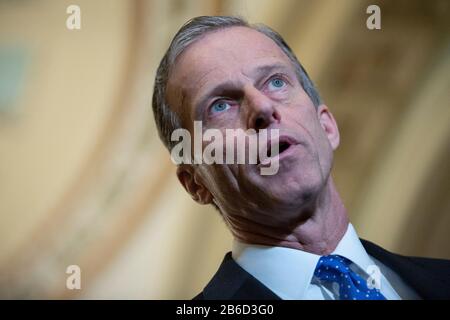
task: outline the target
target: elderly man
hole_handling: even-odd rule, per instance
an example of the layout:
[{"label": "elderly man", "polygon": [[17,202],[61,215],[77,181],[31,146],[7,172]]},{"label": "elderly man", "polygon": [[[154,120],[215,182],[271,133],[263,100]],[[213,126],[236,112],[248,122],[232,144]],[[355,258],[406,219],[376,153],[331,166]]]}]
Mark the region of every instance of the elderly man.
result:
[{"label": "elderly man", "polygon": [[323,104],[313,84],[292,51],[278,33],[263,25],[250,25],[242,19],[234,17],[203,16],[192,19],[178,31],[158,68],[154,87],[153,110],[160,137],[168,149],[172,150],[176,142],[171,138],[174,130],[183,128],[193,133],[194,121],[202,121],[202,130],[215,129],[225,134],[227,129],[278,130],[278,152],[274,155],[280,163],[276,174],[263,176],[260,172],[261,162],[255,164],[186,162],[177,165],[177,175],[184,188],[197,203],[214,205],[219,211],[234,237],[232,252],[227,254],[215,276],[196,298],[201,299],[417,299],[450,298],[450,261],[405,257],[388,252],[372,243],[360,239],[349,221],[347,213],[331,176],[333,153],[339,144],[339,132],[335,119],[327,106]]}]

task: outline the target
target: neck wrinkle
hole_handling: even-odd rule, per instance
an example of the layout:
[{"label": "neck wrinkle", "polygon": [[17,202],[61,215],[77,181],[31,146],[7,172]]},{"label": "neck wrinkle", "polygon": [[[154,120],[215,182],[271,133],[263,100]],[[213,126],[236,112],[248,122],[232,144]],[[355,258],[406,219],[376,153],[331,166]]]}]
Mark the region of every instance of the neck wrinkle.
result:
[{"label": "neck wrinkle", "polygon": [[250,224],[252,230],[245,228],[245,224],[241,225],[236,221],[232,221],[226,219],[231,231],[236,239],[244,243],[261,245],[286,247],[300,250],[319,255],[327,255],[333,252],[345,234],[348,227],[349,221],[346,209],[331,177],[331,175],[323,190],[317,198],[313,207],[302,211],[298,216],[302,217],[307,216],[307,219],[297,219],[299,220],[294,228],[272,228],[274,226],[258,224],[256,221]]}]

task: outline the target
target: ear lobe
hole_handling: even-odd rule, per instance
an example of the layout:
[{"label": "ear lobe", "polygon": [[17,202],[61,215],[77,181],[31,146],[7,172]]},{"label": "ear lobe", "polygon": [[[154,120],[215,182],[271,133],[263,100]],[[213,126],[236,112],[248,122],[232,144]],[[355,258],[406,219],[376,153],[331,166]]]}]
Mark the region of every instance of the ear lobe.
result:
[{"label": "ear lobe", "polygon": [[332,114],[329,110],[327,106],[322,104],[317,108],[317,112],[319,119],[319,121],[333,149],[336,150],[339,145],[340,141],[340,136],[337,124]]},{"label": "ear lobe", "polygon": [[178,179],[185,189],[191,196],[193,200],[201,204],[207,204],[211,203],[213,198],[212,195],[207,188],[206,188],[198,175],[192,165],[182,164],[177,167],[177,171],[176,171]]}]

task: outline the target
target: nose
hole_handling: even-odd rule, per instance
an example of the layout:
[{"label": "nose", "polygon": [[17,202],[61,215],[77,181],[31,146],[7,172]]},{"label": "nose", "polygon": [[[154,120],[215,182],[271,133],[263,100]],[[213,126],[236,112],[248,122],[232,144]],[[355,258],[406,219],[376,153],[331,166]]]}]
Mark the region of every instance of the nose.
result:
[{"label": "nose", "polygon": [[259,130],[264,129],[268,127],[273,123],[279,123],[281,119],[280,114],[275,105],[276,103],[262,92],[252,86],[251,88],[247,88],[245,95],[245,106],[247,121],[247,129],[254,129],[258,132]]}]

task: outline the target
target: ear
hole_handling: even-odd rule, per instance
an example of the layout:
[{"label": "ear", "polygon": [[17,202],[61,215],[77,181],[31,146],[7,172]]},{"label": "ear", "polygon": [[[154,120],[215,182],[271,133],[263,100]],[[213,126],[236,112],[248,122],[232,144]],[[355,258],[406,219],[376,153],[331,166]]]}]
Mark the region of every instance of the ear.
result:
[{"label": "ear", "polygon": [[182,164],[177,167],[177,171],[176,171],[178,179],[185,189],[191,196],[195,201],[201,204],[208,204],[212,203],[213,199],[212,195],[206,187],[203,182],[203,181],[193,166],[188,164]]},{"label": "ear", "polygon": [[333,149],[336,150],[339,145],[340,141],[340,137],[338,127],[336,122],[332,114],[326,105],[322,104],[323,105],[318,106],[317,111],[318,118],[321,125]]}]

